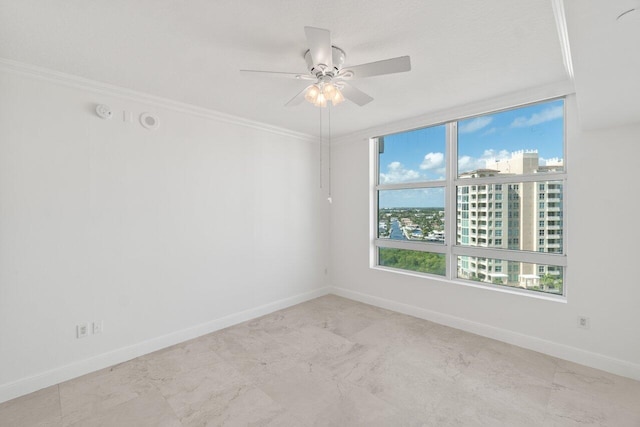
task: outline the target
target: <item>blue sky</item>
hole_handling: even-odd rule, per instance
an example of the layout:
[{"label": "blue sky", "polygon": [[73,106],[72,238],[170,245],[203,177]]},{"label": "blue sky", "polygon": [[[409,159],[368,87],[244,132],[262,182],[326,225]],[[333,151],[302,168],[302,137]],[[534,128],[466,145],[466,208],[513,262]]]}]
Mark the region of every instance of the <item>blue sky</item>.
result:
[{"label": "blue sky", "polygon": [[[546,164],[547,160],[563,158],[564,125],[563,120],[563,100],[556,100],[507,111],[491,114],[460,121],[458,125],[458,163],[459,173],[485,167],[486,160],[509,158],[512,152],[522,150],[538,150],[541,165]],[[384,153],[380,154],[380,183],[382,184],[445,179],[445,127],[443,125],[385,136],[384,141]],[[442,207],[444,203],[444,194],[443,190],[402,190],[381,192],[379,199],[380,207]]]}]

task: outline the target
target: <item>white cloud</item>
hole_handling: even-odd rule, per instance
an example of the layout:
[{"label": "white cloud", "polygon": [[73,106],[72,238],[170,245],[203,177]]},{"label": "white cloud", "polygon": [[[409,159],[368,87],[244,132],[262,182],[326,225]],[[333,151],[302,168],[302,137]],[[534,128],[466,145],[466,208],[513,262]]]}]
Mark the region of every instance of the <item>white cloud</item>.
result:
[{"label": "white cloud", "polygon": [[459,133],[470,133],[475,132],[487,126],[492,122],[493,118],[486,116],[478,117],[466,123],[459,128]]},{"label": "white cloud", "polygon": [[509,127],[521,127],[532,126],[550,121],[557,119],[562,118],[564,110],[562,106],[554,106],[544,110],[539,113],[535,113],[528,117],[523,116],[515,118]]},{"label": "white cloud", "polygon": [[483,169],[487,168],[487,161],[492,161],[505,159],[511,157],[511,153],[506,150],[497,151],[492,149],[484,151],[480,157],[461,156],[458,161],[458,169],[459,173],[467,172],[479,169]]},{"label": "white cloud", "polygon": [[502,149],[504,150],[497,151],[493,149],[488,149],[483,152],[482,157],[483,159],[488,160],[494,160],[492,159],[499,160],[506,159],[511,157],[511,152],[507,150]]},{"label": "white cloud", "polygon": [[458,168],[459,172],[466,172],[484,167],[484,161],[481,166],[479,159],[468,156],[461,156],[458,161]]},{"label": "white cloud", "polygon": [[394,161],[387,166],[387,173],[380,173],[380,184],[399,183],[404,182],[415,181],[420,178],[420,173],[416,171],[409,169],[405,169],[404,167],[400,162]]},{"label": "white cloud", "polygon": [[423,160],[419,167],[422,170],[430,170],[439,168],[443,165],[444,161],[444,154],[440,152],[430,152],[424,156]]}]

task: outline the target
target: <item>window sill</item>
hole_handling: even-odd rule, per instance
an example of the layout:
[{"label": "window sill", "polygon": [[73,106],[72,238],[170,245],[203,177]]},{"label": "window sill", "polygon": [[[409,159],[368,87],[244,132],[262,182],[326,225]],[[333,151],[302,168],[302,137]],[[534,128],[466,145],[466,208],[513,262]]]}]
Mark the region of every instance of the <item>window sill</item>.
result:
[{"label": "window sill", "polygon": [[546,294],[539,292],[517,288],[505,287],[497,285],[485,284],[461,280],[451,280],[441,276],[398,269],[376,265],[369,268],[376,270],[404,275],[423,279],[427,279],[451,285],[459,285],[467,287],[478,288],[491,291],[517,295],[537,299],[561,303],[567,303],[567,297],[563,295]]}]

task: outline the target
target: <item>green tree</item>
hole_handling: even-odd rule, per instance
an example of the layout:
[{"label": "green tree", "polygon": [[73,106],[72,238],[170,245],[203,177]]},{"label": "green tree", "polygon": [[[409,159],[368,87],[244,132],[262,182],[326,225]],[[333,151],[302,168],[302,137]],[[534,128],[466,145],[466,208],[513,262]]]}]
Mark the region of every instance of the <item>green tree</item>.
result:
[{"label": "green tree", "polygon": [[541,287],[543,291],[552,291],[555,293],[562,293],[563,287],[563,282],[562,278],[547,273],[541,277],[540,282]]},{"label": "green tree", "polygon": [[441,275],[445,275],[446,269],[446,263],[444,254],[433,253],[391,248],[379,248],[379,264],[385,266],[419,272]]}]

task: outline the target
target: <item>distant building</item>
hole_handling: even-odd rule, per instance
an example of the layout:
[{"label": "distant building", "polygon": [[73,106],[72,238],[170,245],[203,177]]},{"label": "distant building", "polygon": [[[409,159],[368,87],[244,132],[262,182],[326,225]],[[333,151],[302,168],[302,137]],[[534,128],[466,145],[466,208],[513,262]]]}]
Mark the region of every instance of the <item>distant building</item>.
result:
[{"label": "distant building", "polygon": [[[516,182],[517,175],[542,173],[563,170],[563,159],[554,159],[539,167],[539,157],[537,151],[517,151],[508,159],[487,161],[486,168],[463,173],[460,178],[474,178],[501,175],[514,175],[514,183],[458,186],[457,193],[457,242],[462,245],[544,252],[549,253],[562,252],[562,230],[563,226],[562,199],[562,184],[558,182]],[[458,259],[458,276],[467,279],[529,288],[541,286],[540,278],[547,274],[559,277],[562,271],[557,267],[466,256]]]}]

